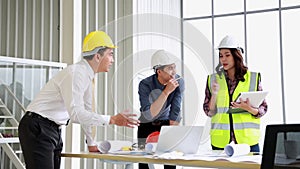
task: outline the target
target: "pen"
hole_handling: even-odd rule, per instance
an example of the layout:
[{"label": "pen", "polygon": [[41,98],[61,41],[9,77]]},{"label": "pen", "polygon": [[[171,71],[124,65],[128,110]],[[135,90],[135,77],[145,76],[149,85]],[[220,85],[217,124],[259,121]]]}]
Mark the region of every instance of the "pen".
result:
[{"label": "pen", "polygon": [[250,155],[260,155],[260,153],[258,152],[250,152]]},{"label": "pen", "polygon": [[182,78],[183,77],[179,77],[174,80],[178,80]]}]

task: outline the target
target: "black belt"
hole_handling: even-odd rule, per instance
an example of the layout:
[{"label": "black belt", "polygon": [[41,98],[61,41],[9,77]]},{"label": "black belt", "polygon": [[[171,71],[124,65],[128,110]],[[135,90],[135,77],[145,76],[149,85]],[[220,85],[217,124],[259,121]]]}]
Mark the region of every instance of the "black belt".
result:
[{"label": "black belt", "polygon": [[47,123],[51,126],[56,128],[60,128],[60,125],[59,125],[53,121],[49,120],[49,119],[42,116],[34,112],[27,111],[25,115],[29,116],[29,117],[41,119],[43,121]]},{"label": "black belt", "polygon": [[147,126],[156,126],[169,125],[170,124],[169,121],[171,120],[155,120],[155,121],[147,123],[140,123],[140,125]]}]

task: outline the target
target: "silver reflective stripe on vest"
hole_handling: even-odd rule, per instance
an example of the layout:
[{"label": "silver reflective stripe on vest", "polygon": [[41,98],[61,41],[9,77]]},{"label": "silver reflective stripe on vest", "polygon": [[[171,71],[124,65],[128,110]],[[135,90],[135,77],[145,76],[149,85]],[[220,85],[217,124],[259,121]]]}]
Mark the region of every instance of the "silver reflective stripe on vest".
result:
[{"label": "silver reflective stripe on vest", "polygon": [[217,107],[217,112],[220,113],[227,113],[229,109],[228,107]]},{"label": "silver reflective stripe on vest", "polygon": [[[236,123],[232,124],[234,125],[234,130],[248,129],[250,128],[254,129],[258,129],[260,128],[260,124],[252,123],[249,122],[245,123]],[[226,130],[230,130],[230,125],[228,124],[216,123],[212,123],[211,125],[211,129]]]},{"label": "silver reflective stripe on vest", "polygon": [[230,125],[228,124],[216,123],[212,123],[211,125],[211,129],[227,130],[231,129],[230,128]]},{"label": "silver reflective stripe on vest", "polygon": [[256,86],[257,84],[256,83],[256,79],[257,73],[255,72],[251,72],[250,84],[249,91],[255,91]]},{"label": "silver reflective stripe on vest", "polygon": [[233,124],[234,126],[235,131],[236,129],[240,130],[241,129],[251,129],[249,128],[254,129],[259,129],[260,128],[260,124],[253,123],[249,122],[246,122],[242,123],[235,123]]}]

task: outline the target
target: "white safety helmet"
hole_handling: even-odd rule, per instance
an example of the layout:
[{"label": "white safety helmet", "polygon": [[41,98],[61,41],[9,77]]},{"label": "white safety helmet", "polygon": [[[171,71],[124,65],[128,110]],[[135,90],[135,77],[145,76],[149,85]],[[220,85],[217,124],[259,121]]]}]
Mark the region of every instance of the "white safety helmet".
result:
[{"label": "white safety helmet", "polygon": [[172,64],[176,62],[177,60],[175,56],[170,53],[165,51],[166,50],[159,50],[155,52],[152,56],[151,60],[151,64],[152,68],[156,71],[156,69],[163,66]]},{"label": "white safety helmet", "polygon": [[232,48],[237,49],[241,51],[243,54],[243,50],[233,36],[228,35],[224,37],[221,41],[218,47],[218,49],[227,48]]}]

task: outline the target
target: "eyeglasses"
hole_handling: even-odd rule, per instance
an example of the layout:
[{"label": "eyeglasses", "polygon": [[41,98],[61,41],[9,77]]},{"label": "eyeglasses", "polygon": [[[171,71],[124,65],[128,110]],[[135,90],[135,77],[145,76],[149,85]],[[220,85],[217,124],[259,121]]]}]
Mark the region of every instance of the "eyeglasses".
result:
[{"label": "eyeglasses", "polygon": [[141,144],[141,145],[136,144],[138,143],[133,143],[131,146],[131,151],[138,150],[144,150],[145,149],[145,145]]},{"label": "eyeglasses", "polygon": [[167,65],[169,66],[165,66],[162,70],[167,73],[170,74],[172,74],[172,72],[176,72],[176,65]]}]

